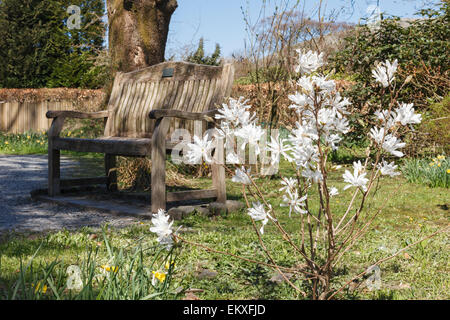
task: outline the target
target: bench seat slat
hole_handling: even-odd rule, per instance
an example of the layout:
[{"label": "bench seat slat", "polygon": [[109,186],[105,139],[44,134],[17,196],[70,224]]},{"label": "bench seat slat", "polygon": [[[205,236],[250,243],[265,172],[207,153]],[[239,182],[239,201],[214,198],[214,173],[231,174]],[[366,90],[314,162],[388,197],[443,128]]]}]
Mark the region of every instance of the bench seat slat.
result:
[{"label": "bench seat slat", "polygon": [[[58,137],[53,139],[53,148],[57,150],[65,150],[81,152],[103,153],[116,155],[131,156],[151,156],[151,138],[138,138],[116,137],[110,137],[94,139],[68,138],[62,138]],[[171,150],[182,141],[174,141],[166,140],[166,149]]]},{"label": "bench seat slat", "polygon": [[87,152],[102,153],[129,156],[135,155],[138,156],[147,156],[151,154],[151,139],[145,138],[131,138],[116,137],[112,138],[87,139],[75,138],[53,138],[53,148],[57,150],[66,150],[82,152]]}]

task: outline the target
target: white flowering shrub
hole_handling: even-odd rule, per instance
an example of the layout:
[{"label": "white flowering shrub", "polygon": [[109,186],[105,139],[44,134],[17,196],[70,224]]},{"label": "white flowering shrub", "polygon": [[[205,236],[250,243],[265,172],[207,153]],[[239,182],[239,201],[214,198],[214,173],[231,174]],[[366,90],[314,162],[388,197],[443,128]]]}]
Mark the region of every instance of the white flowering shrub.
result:
[{"label": "white flowering shrub", "polygon": [[[335,81],[320,72],[324,64],[323,55],[312,51],[306,52],[299,51],[299,64],[295,70],[300,73],[297,91],[288,96],[297,117],[296,125],[287,138],[271,137],[267,150],[260,150],[258,142],[265,137],[263,128],[242,97],[238,100],[232,99],[219,110],[216,119],[220,121],[215,139],[226,138],[227,163],[235,163],[235,170],[231,182],[242,184],[244,197],[248,207],[248,213],[260,241],[273,267],[283,274],[286,269],[278,266],[264,244],[264,227],[271,222],[280,233],[282,238],[295,254],[300,256],[306,267],[288,271],[305,275],[308,290],[302,289],[285,278],[294,289],[305,296],[315,299],[331,298],[342,289],[332,287],[333,269],[343,256],[367,230],[377,213],[367,213],[361,216],[368,195],[374,191],[374,184],[380,176],[395,176],[399,174],[395,163],[384,158],[403,157],[402,148],[406,145],[397,137],[400,127],[420,123],[421,115],[415,113],[413,105],[397,102],[393,82],[397,68],[397,61],[381,63],[372,71],[375,81],[388,90],[391,97],[389,105],[383,107],[375,113],[374,126],[370,131],[371,146],[367,149],[365,161],[353,162],[353,170],[346,170],[341,179],[346,183],[343,190],[353,189],[353,195],[344,213],[335,214],[330,205],[330,197],[339,197],[340,190],[328,184],[329,153],[337,149],[345,134],[351,130],[347,108],[352,103],[337,92]],[[252,175],[250,167],[242,164],[230,141],[237,137],[244,139],[241,148],[245,149],[248,144],[257,155],[269,150],[271,163],[278,163],[282,157],[296,168],[295,176],[286,176],[280,171],[281,178],[282,206],[289,208],[289,216],[298,227],[295,237],[288,233],[277,217],[282,213],[268,202]],[[153,229],[158,235],[158,240],[168,247],[172,243],[167,237],[172,236],[171,225],[162,211],[155,216]],[[188,159],[212,161],[208,153],[213,147],[205,139],[196,138],[189,148]],[[318,193],[318,204],[312,204],[309,197],[314,193]]]}]

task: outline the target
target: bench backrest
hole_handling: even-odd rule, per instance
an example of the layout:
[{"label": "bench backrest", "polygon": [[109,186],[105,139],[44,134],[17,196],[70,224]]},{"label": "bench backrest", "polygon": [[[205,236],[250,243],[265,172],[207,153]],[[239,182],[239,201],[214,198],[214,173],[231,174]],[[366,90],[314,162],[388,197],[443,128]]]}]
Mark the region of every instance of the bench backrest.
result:
[{"label": "bench backrest", "polygon": [[[216,108],[223,102],[224,98],[230,96],[234,75],[234,68],[230,63],[220,67],[201,65],[183,62],[166,62],[128,73],[117,73],[114,82],[108,107],[110,114],[105,127],[105,136],[132,137],[151,137],[155,121],[148,117],[150,111],[156,109],[172,109],[193,112],[201,112]],[[171,128],[185,128],[193,132],[195,124],[191,121],[184,121],[172,119]]]}]

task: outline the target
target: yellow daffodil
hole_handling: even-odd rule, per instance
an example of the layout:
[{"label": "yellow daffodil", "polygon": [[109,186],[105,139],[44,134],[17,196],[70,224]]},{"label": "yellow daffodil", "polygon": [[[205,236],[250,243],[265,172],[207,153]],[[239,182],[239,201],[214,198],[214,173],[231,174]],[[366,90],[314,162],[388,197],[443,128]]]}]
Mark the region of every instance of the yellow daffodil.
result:
[{"label": "yellow daffodil", "polygon": [[114,266],[103,265],[99,267],[103,269],[108,272],[114,271],[112,272],[118,272],[118,267]]},{"label": "yellow daffodil", "polygon": [[28,135],[27,138],[28,139],[30,139],[32,137]]},{"label": "yellow daffodil", "polygon": [[447,169],[446,173],[447,171],[447,174],[450,174],[450,169]]},{"label": "yellow daffodil", "polygon": [[5,144],[8,145],[10,143],[7,141],[5,141]]},{"label": "yellow daffodil", "polygon": [[169,265],[169,261],[167,261],[165,265],[165,269],[169,269],[170,267],[171,264],[174,268],[175,266],[175,265],[174,261],[171,261]]},{"label": "yellow daffodil", "polygon": [[35,292],[35,294],[39,292],[40,293],[44,293],[44,294],[46,293],[48,288],[46,284],[45,283],[42,287],[42,283],[39,281],[36,285],[32,284],[32,287],[36,288],[35,289],[34,294]]},{"label": "yellow daffodil", "polygon": [[446,159],[444,158],[446,157],[442,155],[438,155],[437,158],[437,159],[442,160]]},{"label": "yellow daffodil", "polygon": [[429,165],[430,166],[434,166],[435,163],[434,162],[430,162]]},{"label": "yellow daffodil", "polygon": [[104,269],[104,270],[109,272],[110,271],[110,267],[106,265],[102,265],[102,266],[99,267],[103,269]]},{"label": "yellow daffodil", "polygon": [[158,279],[161,283],[164,282],[166,277],[166,273],[161,272],[157,271],[152,271],[152,272],[154,276],[154,278]]},{"label": "yellow daffodil", "polygon": [[440,162],[436,165],[439,167],[441,167],[441,163]]}]

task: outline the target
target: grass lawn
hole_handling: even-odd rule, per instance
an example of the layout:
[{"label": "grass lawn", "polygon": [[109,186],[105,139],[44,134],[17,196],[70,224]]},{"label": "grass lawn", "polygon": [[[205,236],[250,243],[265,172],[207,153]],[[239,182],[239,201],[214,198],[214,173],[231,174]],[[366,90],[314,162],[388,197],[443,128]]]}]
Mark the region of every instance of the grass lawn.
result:
[{"label": "grass lawn", "polygon": [[[337,287],[381,258],[389,256],[405,246],[449,224],[450,193],[444,188],[430,188],[424,185],[408,183],[403,177],[386,179],[374,197],[370,197],[366,210],[377,210],[384,206],[382,213],[376,218],[372,229],[344,258],[336,270],[335,286]],[[176,261],[173,277],[170,286],[174,294],[166,297],[179,299],[185,297],[185,293],[176,288],[199,289],[194,294],[201,299],[300,299],[285,282],[270,280],[276,273],[268,268],[228,256],[208,252],[199,247],[183,244]],[[342,292],[338,299],[450,299],[450,283],[449,246],[448,235],[442,233],[411,248],[381,265],[381,289],[370,291],[362,286],[357,290],[350,289]],[[44,234],[4,234],[0,241],[0,300],[11,295],[11,289],[20,275],[20,264],[29,262],[36,249],[40,247],[33,264],[35,272],[42,266],[58,261],[57,269],[65,270],[70,264],[81,264],[90,248],[97,250],[96,262],[99,267],[108,260],[108,249],[100,231],[85,228],[75,232],[63,231]],[[268,261],[259,245],[248,215],[244,210],[227,215],[209,218],[197,214],[174,224],[183,226],[182,235],[187,240],[204,244],[214,249],[228,252],[261,261]],[[105,233],[113,250],[128,250],[139,243],[151,248],[156,242],[156,236],[149,231],[150,221],[142,221],[134,226],[119,230],[109,229]],[[278,212],[279,219],[286,229],[293,232],[295,241],[300,239],[294,235],[299,221],[298,216],[288,217],[288,208],[280,207],[279,178],[259,179],[262,189]],[[263,239],[278,263],[283,266],[292,266],[302,262],[284,244],[274,227],[268,223]],[[351,196],[351,190],[342,191],[342,168],[330,175],[330,184],[339,188],[340,195],[332,199],[332,208],[338,215],[342,213]],[[227,180],[227,191],[230,199],[242,199],[241,187]],[[191,179],[193,187],[201,187],[210,183],[209,179]],[[151,268],[152,254],[150,249],[143,257],[143,264]],[[52,289],[39,298],[54,299]]]},{"label": "grass lawn", "polygon": [[[27,132],[19,134],[8,133],[0,132],[0,155],[4,154],[9,155],[48,154],[48,139],[46,130],[41,132]],[[60,135],[61,137],[78,138],[95,138],[101,136],[103,133],[103,127],[100,121],[95,121],[83,119],[67,119],[65,122],[65,126]],[[92,153],[86,154],[63,150],[60,154],[65,155],[89,157],[102,157],[102,154]]]}]

